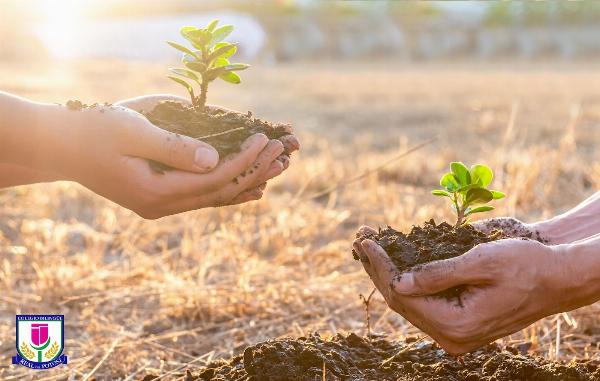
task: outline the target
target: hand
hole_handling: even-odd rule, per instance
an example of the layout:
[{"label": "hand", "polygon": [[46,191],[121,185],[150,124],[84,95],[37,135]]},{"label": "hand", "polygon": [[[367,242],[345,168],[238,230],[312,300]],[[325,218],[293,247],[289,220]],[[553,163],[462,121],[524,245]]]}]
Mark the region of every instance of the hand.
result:
[{"label": "hand", "polygon": [[[438,342],[448,353],[456,355],[474,350],[494,340],[515,332],[544,317],[573,307],[572,274],[566,273],[563,246],[546,246],[536,241],[523,239],[507,239],[479,245],[460,257],[428,263],[415,272],[399,273],[383,249],[372,240],[359,239],[354,241],[353,248],[359,255],[365,269],[391,309],[399,313]],[[466,286],[466,290],[461,296],[461,304],[431,295],[455,286]],[[363,226],[356,236],[361,236],[374,230]]]},{"label": "hand", "polygon": [[[77,157],[76,163],[60,165],[65,176],[78,182],[99,194],[112,200],[146,218],[152,219],[193,209],[235,204],[261,198],[265,182],[283,172],[283,165],[275,160],[284,150],[282,143],[275,140],[270,141],[262,134],[254,135],[242,144],[242,151],[219,162],[217,152],[205,143],[158,129],[140,115],[130,110],[117,107],[103,110],[82,110],[88,125],[72,142],[66,143],[65,147],[73,147],[77,142],[88,141],[102,142],[90,149],[67,152],[67,157]],[[150,169],[146,159],[158,161],[179,169],[159,174]]]},{"label": "hand", "polygon": [[[219,161],[216,151],[205,143],[159,129],[137,112],[118,106],[101,106],[76,111],[57,105],[35,103],[6,94],[0,94],[0,108],[6,117],[0,125],[1,144],[0,161],[10,171],[24,167],[29,173],[22,174],[52,173],[52,179],[77,181],[95,192],[112,200],[146,218],[156,218],[193,209],[234,204],[260,198],[266,181],[282,172],[284,165],[275,159],[284,151],[283,143],[275,140],[270,142],[263,134],[252,135],[242,146],[242,152]],[[159,161],[178,169],[164,174],[157,174],[150,169],[146,159]]]}]

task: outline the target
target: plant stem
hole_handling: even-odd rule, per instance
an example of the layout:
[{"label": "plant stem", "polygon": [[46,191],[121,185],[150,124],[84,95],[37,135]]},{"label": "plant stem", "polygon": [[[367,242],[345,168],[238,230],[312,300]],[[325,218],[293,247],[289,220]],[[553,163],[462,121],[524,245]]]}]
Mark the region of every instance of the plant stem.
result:
[{"label": "plant stem", "polygon": [[204,78],[202,80],[200,96],[198,98],[197,108],[202,112],[204,111],[206,104],[208,85],[208,80]]},{"label": "plant stem", "polygon": [[458,208],[458,216],[457,220],[456,227],[457,228],[461,226],[462,222],[464,219],[464,211],[461,207],[459,210]]}]

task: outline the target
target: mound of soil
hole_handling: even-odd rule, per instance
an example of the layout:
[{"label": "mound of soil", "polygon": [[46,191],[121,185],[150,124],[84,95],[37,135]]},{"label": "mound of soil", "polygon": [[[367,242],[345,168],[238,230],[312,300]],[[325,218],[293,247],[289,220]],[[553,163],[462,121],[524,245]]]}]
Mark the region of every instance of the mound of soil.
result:
[{"label": "mound of soil", "polygon": [[[463,380],[468,381],[600,381],[600,362],[572,362],[567,365],[520,354],[517,348],[501,348],[493,344],[458,359],[447,354],[435,344],[414,339],[399,342],[389,341],[384,338],[373,336],[369,339],[351,333],[344,336],[340,334],[327,341],[316,334],[295,339],[290,338],[266,341],[246,348],[243,353],[228,360],[219,360],[211,363],[197,372],[188,371],[180,377],[186,381],[309,381],[321,380],[334,381],[412,381],[420,380],[441,381]],[[143,381],[152,380],[158,376],[148,375]]]},{"label": "mound of soil", "polygon": [[[153,124],[165,130],[199,139],[213,146],[218,152],[221,158],[239,151],[242,142],[253,134],[262,133],[271,139],[278,139],[292,133],[292,127],[288,124],[273,123],[253,117],[251,112],[244,114],[237,112],[215,108],[206,108],[206,112],[200,112],[187,105],[172,101],[160,102],[152,111],[142,113]],[[160,163],[153,163],[153,169],[164,170],[170,168]],[[288,157],[290,152],[284,152]]]},{"label": "mound of soil", "polygon": [[[376,234],[367,234],[360,238],[374,240],[384,249],[394,264],[402,272],[410,269],[417,270],[420,265],[433,261],[460,256],[479,244],[507,238],[501,231],[496,230],[487,235],[469,224],[456,227],[444,222],[437,225],[432,218],[422,226],[414,226],[408,235],[389,227],[382,229]],[[464,291],[464,287],[459,286],[444,291],[438,294],[448,299],[456,299],[460,302],[460,294]],[[357,253],[353,249],[353,255],[356,260],[360,259]]]}]

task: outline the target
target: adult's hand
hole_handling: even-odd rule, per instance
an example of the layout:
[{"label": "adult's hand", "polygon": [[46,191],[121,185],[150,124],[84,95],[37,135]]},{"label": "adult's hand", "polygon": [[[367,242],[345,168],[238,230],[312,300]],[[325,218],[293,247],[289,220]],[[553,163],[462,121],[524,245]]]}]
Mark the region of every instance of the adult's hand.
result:
[{"label": "adult's hand", "polygon": [[[576,270],[566,254],[566,245],[550,246],[529,239],[507,239],[479,245],[460,257],[430,263],[413,272],[399,273],[383,249],[372,240],[358,238],[353,245],[365,269],[391,309],[399,313],[438,342],[443,349],[452,354],[466,353],[499,338],[515,332],[546,316],[577,307],[584,301],[575,295],[580,295],[580,284],[577,278],[582,276],[580,270]],[[433,295],[455,286],[465,286],[466,290],[461,296],[461,304]],[[361,237],[367,232],[373,232],[372,228],[362,227],[356,236]]]}]

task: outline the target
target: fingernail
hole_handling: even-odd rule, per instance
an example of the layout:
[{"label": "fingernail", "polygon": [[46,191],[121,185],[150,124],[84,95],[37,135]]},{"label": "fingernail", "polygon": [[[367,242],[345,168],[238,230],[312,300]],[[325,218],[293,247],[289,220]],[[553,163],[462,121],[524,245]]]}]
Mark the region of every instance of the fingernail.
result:
[{"label": "fingernail", "polygon": [[407,294],[409,295],[413,293],[414,285],[414,275],[410,272],[405,272],[407,273],[402,273],[400,277],[396,279],[393,285],[394,289],[397,293],[403,294]]},{"label": "fingernail", "polygon": [[196,149],[195,154],[194,160],[197,166],[203,169],[212,169],[217,165],[219,158],[218,152],[212,147],[201,146]]}]

